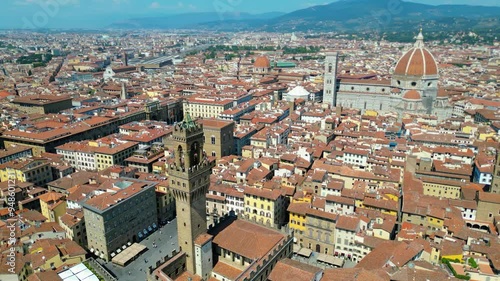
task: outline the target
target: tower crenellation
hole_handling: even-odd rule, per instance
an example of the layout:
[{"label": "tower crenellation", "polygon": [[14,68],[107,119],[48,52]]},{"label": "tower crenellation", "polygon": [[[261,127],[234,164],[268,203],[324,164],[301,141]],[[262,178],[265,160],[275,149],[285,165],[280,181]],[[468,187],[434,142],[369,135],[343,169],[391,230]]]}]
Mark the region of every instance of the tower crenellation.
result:
[{"label": "tower crenellation", "polygon": [[210,182],[211,169],[215,166],[215,161],[209,159],[203,149],[204,139],[203,126],[193,121],[187,113],[184,121],[176,125],[170,139],[174,152],[175,164],[168,165],[168,171],[170,184],[176,203],[178,238],[179,245],[186,254],[186,267],[187,271],[193,274],[202,274],[196,271],[195,250],[194,240],[199,236],[205,233],[207,228],[206,207],[206,195]]}]

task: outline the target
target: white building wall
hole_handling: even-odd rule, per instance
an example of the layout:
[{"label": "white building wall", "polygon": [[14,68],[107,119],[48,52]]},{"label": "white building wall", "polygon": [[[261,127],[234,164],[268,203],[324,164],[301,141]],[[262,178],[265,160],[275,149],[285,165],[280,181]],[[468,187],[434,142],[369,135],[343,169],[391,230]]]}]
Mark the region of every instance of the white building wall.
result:
[{"label": "white building wall", "polygon": [[354,212],[354,206],[352,205],[338,203],[336,202],[326,201],[325,206],[325,211],[330,213],[339,214],[346,214],[344,215],[353,214]]},{"label": "white building wall", "polygon": [[468,220],[476,220],[476,216],[477,210],[473,209],[465,208],[461,208],[461,211],[463,219]]},{"label": "white building wall", "polygon": [[343,162],[347,164],[350,164],[358,166],[362,166],[366,167],[368,164],[368,156],[366,155],[361,155],[348,153],[344,153]]},{"label": "white building wall", "polygon": [[326,186],[322,186],[321,191],[321,195],[322,197],[326,197],[328,195],[341,196],[341,191],[327,188]]},{"label": "white building wall", "polygon": [[492,181],[492,174],[488,173],[480,173],[479,182],[481,184],[491,185]]},{"label": "white building wall", "polygon": [[203,246],[195,245],[195,251],[196,259],[195,257],[196,270],[196,274],[200,276],[205,280],[208,279],[213,268],[212,257],[212,242],[210,241],[206,243]]}]

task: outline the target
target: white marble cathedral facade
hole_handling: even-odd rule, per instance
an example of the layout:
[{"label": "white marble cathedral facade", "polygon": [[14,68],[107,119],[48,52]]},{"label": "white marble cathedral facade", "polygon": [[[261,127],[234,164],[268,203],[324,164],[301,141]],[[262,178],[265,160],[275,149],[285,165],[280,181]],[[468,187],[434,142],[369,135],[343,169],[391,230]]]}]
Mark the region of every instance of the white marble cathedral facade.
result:
[{"label": "white marble cathedral facade", "polygon": [[337,75],[338,63],[338,53],[328,52],[325,59],[323,102],[336,106],[359,109],[363,111],[372,110],[382,113],[395,112],[401,118],[405,113],[434,115],[440,120],[450,117],[453,109],[449,104],[447,97],[438,95],[438,85],[439,77],[438,66],[433,56],[424,44],[424,38],[421,31],[417,36],[415,45],[400,58],[390,81],[385,81],[366,79],[339,79]]}]

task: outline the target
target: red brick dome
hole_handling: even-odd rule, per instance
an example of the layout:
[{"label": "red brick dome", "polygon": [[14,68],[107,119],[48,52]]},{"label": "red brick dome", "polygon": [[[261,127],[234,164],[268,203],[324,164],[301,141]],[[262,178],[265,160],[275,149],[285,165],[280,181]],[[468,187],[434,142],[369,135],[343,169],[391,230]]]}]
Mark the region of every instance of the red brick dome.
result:
[{"label": "red brick dome", "polygon": [[409,90],[403,95],[403,99],[412,100],[420,100],[421,98],[421,96],[419,92],[415,90]]},{"label": "red brick dome", "polygon": [[0,98],[5,98],[9,96],[14,95],[9,92],[4,90],[1,90],[0,93]]},{"label": "red brick dome", "polygon": [[259,68],[270,68],[271,66],[270,62],[268,58],[264,56],[260,56],[262,57],[257,58],[254,64],[254,67]]},{"label": "red brick dome", "polygon": [[432,54],[424,47],[423,40],[423,36],[421,32],[417,37],[417,41],[414,47],[401,57],[396,66],[394,73],[394,75],[415,76],[433,76],[438,75],[438,67],[436,62]]}]

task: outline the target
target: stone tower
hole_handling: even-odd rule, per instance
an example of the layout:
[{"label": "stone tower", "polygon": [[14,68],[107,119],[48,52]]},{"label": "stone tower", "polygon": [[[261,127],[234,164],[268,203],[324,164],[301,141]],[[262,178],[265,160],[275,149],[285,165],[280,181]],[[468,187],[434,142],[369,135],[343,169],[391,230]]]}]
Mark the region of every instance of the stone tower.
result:
[{"label": "stone tower", "polygon": [[330,104],[332,108],[336,106],[337,88],[337,79],[338,57],[338,52],[326,52],[325,63],[324,81],[323,98],[323,103]]},{"label": "stone tower", "polygon": [[123,83],[122,81],[121,86],[120,99],[122,100],[126,100],[128,97],[126,86],[124,81]]},{"label": "stone tower", "polygon": [[206,194],[209,188],[211,171],[216,161],[209,161],[203,149],[204,137],[203,126],[194,122],[187,113],[185,120],[175,126],[170,140],[175,156],[175,164],[169,165],[168,171],[170,184],[176,201],[177,222],[178,230],[178,244],[186,254],[186,267],[187,271],[193,274],[201,274],[196,272],[195,255],[195,240],[200,234],[205,234],[207,229],[206,206]]},{"label": "stone tower", "polygon": [[495,164],[493,177],[490,189],[490,192],[500,194],[500,151],[497,151],[497,155],[496,164]]}]

